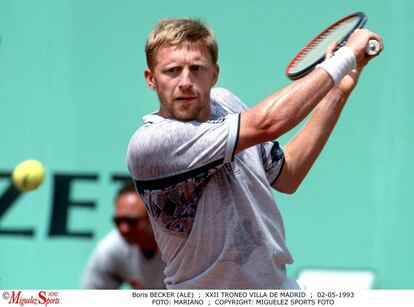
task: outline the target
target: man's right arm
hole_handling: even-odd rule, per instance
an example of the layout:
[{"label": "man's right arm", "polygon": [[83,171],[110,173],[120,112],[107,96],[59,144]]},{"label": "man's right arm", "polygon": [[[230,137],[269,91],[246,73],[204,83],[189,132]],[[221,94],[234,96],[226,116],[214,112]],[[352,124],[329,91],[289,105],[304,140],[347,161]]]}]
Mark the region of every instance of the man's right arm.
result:
[{"label": "man's right arm", "polygon": [[325,71],[321,69],[316,69],[303,78],[292,83],[286,87],[263,100],[253,108],[241,114],[240,123],[240,131],[236,153],[240,152],[252,146],[272,140],[276,139],[298,125],[316,106],[319,102],[334,86],[333,81]]}]

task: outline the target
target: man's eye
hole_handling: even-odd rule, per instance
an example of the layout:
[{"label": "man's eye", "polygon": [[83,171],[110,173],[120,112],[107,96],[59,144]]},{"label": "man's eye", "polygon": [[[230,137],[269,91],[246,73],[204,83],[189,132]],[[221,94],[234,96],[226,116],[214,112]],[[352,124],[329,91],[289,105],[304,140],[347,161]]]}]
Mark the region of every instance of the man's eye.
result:
[{"label": "man's eye", "polygon": [[191,71],[196,72],[202,71],[203,68],[201,68],[203,67],[198,65],[194,65],[190,67]]},{"label": "man's eye", "polygon": [[179,72],[179,67],[170,67],[172,68],[168,68],[164,70],[165,73],[172,74]]}]

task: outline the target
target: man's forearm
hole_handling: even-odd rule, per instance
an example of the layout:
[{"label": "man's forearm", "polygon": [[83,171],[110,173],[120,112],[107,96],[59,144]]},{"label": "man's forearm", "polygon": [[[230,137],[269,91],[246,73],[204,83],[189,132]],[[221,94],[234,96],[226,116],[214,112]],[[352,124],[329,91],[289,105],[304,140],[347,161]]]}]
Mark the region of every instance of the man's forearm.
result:
[{"label": "man's forearm", "polygon": [[305,125],[292,139],[284,148],[285,154],[285,163],[280,176],[277,181],[273,186],[279,191],[286,193],[293,193],[298,187],[307,174],[322,150],[333,130],[347,99],[350,94],[345,94],[337,88],[333,88],[322,100],[315,109],[310,119]]},{"label": "man's forearm", "polygon": [[287,132],[299,124],[315,107],[320,101],[333,87],[333,81],[325,71],[321,69],[315,69],[312,73],[266,98],[253,108],[241,115],[241,129],[240,142],[237,148],[237,153],[251,146],[267,141],[275,139]]}]

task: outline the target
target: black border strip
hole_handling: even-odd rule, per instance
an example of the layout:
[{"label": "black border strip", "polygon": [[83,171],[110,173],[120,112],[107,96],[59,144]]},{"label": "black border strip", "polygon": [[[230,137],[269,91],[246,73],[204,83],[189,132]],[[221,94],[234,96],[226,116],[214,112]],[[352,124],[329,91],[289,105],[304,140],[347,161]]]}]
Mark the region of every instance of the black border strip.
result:
[{"label": "black border strip", "polygon": [[154,190],[161,189],[183,182],[190,178],[195,178],[220,165],[224,163],[224,158],[217,160],[212,162],[199,168],[183,173],[167,177],[157,179],[149,180],[136,180],[134,179],[137,189],[141,191],[144,190]]},{"label": "black border strip", "polygon": [[283,168],[285,164],[285,157],[283,157],[282,165],[281,166],[279,170],[279,172],[276,177],[271,183],[270,185],[273,186],[274,183],[275,185],[275,183],[280,176],[282,172]]},{"label": "black border strip", "polygon": [[232,161],[234,161],[234,157],[236,153],[236,149],[238,145],[240,133],[241,116],[241,113],[239,113],[238,116],[238,125],[237,130],[236,139],[232,155],[231,160]]}]

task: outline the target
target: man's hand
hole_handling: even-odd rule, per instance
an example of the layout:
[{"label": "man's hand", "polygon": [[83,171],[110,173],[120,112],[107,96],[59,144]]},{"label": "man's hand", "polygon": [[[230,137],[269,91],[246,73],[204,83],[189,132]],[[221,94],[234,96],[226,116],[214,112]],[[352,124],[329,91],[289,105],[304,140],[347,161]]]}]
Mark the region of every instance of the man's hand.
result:
[{"label": "man's hand", "polygon": [[[370,60],[376,56],[382,51],[383,47],[382,40],[380,36],[368,30],[364,29],[357,29],[352,33],[347,42],[345,46],[349,47],[353,52],[355,56],[357,64],[357,67],[350,72],[350,73],[343,78],[336,88],[340,90],[344,95],[348,96],[355,87],[358,81],[360,73]],[[373,40],[371,39],[377,40],[380,45],[380,50],[377,54],[373,55],[368,55],[366,51],[368,44],[369,40]],[[334,42],[327,48],[326,58],[331,57],[337,46],[338,42]]]},{"label": "man's hand", "polygon": [[[382,40],[380,36],[366,29],[357,29],[352,33],[347,42],[345,46],[349,47],[353,51],[356,58],[357,64],[357,68],[360,70],[373,58],[380,54],[383,49],[383,44]],[[369,41],[370,40],[376,40],[380,45],[380,50],[377,54],[373,55],[368,55],[366,51]]]}]

